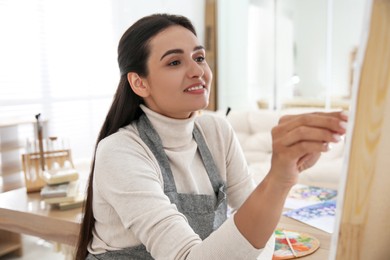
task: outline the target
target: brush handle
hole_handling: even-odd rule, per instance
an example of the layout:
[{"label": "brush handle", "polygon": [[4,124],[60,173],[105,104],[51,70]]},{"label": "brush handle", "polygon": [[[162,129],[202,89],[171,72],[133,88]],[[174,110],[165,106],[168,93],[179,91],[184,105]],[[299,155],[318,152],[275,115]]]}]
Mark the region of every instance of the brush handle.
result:
[{"label": "brush handle", "polygon": [[37,126],[38,138],[39,152],[40,156],[40,160],[42,171],[46,170],[45,169],[45,163],[44,156],[43,143],[42,128],[40,124],[39,120],[37,120]]}]

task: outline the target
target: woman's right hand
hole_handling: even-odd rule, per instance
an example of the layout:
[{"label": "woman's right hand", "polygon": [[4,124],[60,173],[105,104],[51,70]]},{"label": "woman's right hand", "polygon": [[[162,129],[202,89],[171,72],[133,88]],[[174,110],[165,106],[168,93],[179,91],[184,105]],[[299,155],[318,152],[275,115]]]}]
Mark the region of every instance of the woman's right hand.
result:
[{"label": "woman's right hand", "polygon": [[341,140],[341,136],[345,134],[348,117],[343,112],[332,112],[330,113],[313,113],[283,116],[280,120],[278,125],[272,129],[273,149],[270,172],[256,188],[236,213],[234,217],[235,224],[243,236],[256,248],[263,248],[273,233],[282,212],[285,200],[291,187],[298,182],[299,173],[315,164],[322,153],[328,150],[330,142],[337,142]]},{"label": "woman's right hand", "polygon": [[280,185],[284,185],[290,187],[297,183],[299,173],[315,164],[320,157],[321,153],[329,150],[329,143],[340,141],[346,132],[346,128],[348,117],[345,112],[317,112],[297,115],[289,115],[281,117],[279,124],[272,129],[273,150],[272,154],[271,167],[268,178],[275,180]]}]

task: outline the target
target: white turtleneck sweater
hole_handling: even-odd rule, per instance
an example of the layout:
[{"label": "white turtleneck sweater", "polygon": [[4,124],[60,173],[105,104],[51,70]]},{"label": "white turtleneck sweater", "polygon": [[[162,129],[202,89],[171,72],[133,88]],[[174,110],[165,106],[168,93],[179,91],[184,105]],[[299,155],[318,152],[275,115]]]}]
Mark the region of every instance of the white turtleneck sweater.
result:
[{"label": "white turtleneck sweater", "polygon": [[[163,180],[159,165],[151,151],[140,138],[134,122],[107,137],[100,142],[97,149],[93,185],[93,213],[96,220],[93,232],[93,238],[88,250],[92,255],[144,244],[155,259],[203,259],[257,259],[272,259],[274,240],[272,236],[264,249],[256,249],[243,237],[236,227],[232,217],[206,239],[202,241],[189,225],[186,219],[164,193]],[[178,193],[207,194],[214,194],[210,181],[197,149],[197,145],[192,135],[194,124],[198,126],[203,135],[221,176],[227,185],[228,204],[234,210],[238,209],[253,190],[255,185],[249,173],[242,151],[232,129],[225,119],[208,114],[198,116],[194,114],[188,119],[180,120],[165,117],[141,105],[143,110],[161,138],[164,150],[169,160]]]}]

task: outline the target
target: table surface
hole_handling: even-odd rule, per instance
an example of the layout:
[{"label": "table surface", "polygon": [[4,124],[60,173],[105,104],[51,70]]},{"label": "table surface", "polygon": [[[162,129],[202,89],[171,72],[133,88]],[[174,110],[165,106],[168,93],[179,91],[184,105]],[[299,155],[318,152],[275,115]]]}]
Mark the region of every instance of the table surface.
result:
[{"label": "table surface", "polygon": [[[39,193],[31,193],[27,194],[25,187],[0,194],[0,230],[6,230],[17,233],[21,233],[36,236],[48,240],[70,245],[75,245],[79,228],[79,224],[82,217],[81,208],[66,210],[60,210],[46,204],[42,201]],[[278,227],[288,230],[301,232],[310,234],[319,239],[320,243],[320,248],[311,255],[304,257],[304,259],[310,259],[317,260],[328,259],[330,246],[331,234],[325,232],[295,220],[287,217],[282,216],[280,221]]]},{"label": "table surface", "polygon": [[42,201],[39,192],[27,194],[25,187],[0,194],[0,229],[17,233],[21,233],[36,236],[48,240],[70,245],[74,245],[77,240],[80,221],[82,217],[81,208],[79,208],[68,210],[63,210],[56,209]]}]

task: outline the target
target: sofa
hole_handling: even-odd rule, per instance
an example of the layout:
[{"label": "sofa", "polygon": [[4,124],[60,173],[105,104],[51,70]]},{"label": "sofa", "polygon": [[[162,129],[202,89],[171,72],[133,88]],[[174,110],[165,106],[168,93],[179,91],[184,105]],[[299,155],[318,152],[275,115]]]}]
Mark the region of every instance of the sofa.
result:
[{"label": "sofa", "polygon": [[[245,156],[251,172],[254,178],[257,183],[261,181],[270,169],[270,164],[272,152],[272,142],[271,131],[273,127],[277,125],[280,117],[286,114],[295,114],[319,111],[319,109],[305,108],[293,109],[275,111],[264,109],[241,111],[232,111],[227,115],[227,119],[230,123],[236,134]],[[338,188],[340,176],[343,169],[344,145],[344,140],[337,143],[332,143],[329,151],[322,154],[317,163],[312,167],[302,172],[299,178],[299,183],[309,185],[313,185],[331,188]],[[225,116],[222,111],[218,111],[219,115]]]}]

